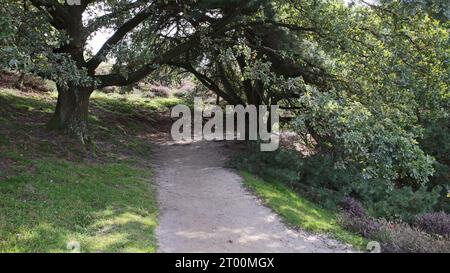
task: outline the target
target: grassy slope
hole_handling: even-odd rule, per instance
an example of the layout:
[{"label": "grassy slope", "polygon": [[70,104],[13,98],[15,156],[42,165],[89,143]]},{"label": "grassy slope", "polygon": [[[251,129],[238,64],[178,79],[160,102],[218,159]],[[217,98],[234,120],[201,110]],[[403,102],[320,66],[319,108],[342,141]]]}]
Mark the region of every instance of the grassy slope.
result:
[{"label": "grassy slope", "polygon": [[327,233],[339,240],[351,244],[360,249],[365,248],[367,241],[363,238],[357,235],[351,233],[345,230],[339,225],[337,213],[325,209],[307,200],[296,193],[285,185],[279,182],[274,182],[268,183],[257,177],[246,172],[241,173],[244,180],[244,184],[262,198],[264,202],[284,219],[290,225],[314,232]]},{"label": "grassy slope", "polygon": [[92,134],[96,143],[88,150],[61,135],[44,131],[43,126],[50,117],[55,101],[55,95],[28,94],[12,89],[0,89],[0,252],[68,252],[67,243],[71,241],[80,241],[82,252],[155,252],[157,245],[154,235],[157,212],[154,187],[151,183],[152,175],[148,162],[150,149],[147,136],[152,133],[151,124],[153,112],[162,111],[179,101],[175,99],[144,100],[138,97],[127,99],[121,96],[100,94],[94,95],[91,111]]}]

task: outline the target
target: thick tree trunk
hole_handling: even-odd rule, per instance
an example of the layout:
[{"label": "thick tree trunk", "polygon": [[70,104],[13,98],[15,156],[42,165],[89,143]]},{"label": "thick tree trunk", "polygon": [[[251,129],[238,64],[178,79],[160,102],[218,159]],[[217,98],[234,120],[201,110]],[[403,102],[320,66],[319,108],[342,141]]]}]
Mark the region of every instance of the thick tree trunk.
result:
[{"label": "thick tree trunk", "polygon": [[78,139],[85,145],[89,140],[88,131],[88,114],[89,98],[93,90],[89,88],[74,86],[65,87],[61,86],[58,86],[58,99],[54,115],[48,124],[48,129],[61,130]]}]

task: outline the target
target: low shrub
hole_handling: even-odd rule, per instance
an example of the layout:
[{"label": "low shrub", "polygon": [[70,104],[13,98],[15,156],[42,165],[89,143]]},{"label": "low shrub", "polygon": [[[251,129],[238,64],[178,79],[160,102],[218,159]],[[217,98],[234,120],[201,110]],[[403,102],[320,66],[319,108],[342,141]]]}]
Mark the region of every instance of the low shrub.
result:
[{"label": "low shrub", "polygon": [[151,85],[150,88],[150,92],[154,93],[156,97],[163,97],[165,98],[169,96],[171,89],[169,87],[160,85]]},{"label": "low shrub", "polygon": [[364,205],[367,209],[369,215],[379,218],[386,218],[390,220],[401,219],[406,222],[411,223],[415,215],[432,211],[437,203],[441,193],[439,187],[438,187],[429,192],[425,187],[421,187],[417,190],[413,190],[411,187],[407,186],[401,188],[397,188],[392,183],[385,181],[370,180],[359,183],[355,183],[351,185],[353,193]]},{"label": "low shrub", "polygon": [[342,225],[349,230],[360,234],[365,237],[380,243],[382,252],[393,253],[446,253],[450,252],[450,242],[449,238],[444,238],[428,234],[403,222],[392,222],[381,219],[377,219],[369,217],[356,217],[346,212],[344,212],[341,217]]},{"label": "low shrub", "polygon": [[248,171],[255,174],[268,181],[274,180],[286,183],[297,183],[300,179],[300,173],[302,161],[300,155],[294,151],[281,149],[273,152],[260,152],[258,143],[249,143],[251,152],[239,155],[230,162],[232,167]]},{"label": "low shrub", "polygon": [[183,81],[179,87],[174,90],[173,95],[177,97],[181,98],[193,92],[196,87],[194,83],[192,81],[186,80],[188,81]]},{"label": "low shrub", "polygon": [[306,194],[315,201],[330,209],[335,209],[344,198],[352,193],[353,184],[358,183],[359,179],[352,169],[343,169],[335,168],[333,159],[329,156],[323,155],[313,155],[313,156],[302,158],[302,168],[300,171],[301,176],[298,185],[302,192]]},{"label": "low shrub", "polygon": [[364,217],[366,216],[366,212],[361,203],[357,200],[351,197],[345,197],[341,202],[341,206],[344,210],[347,213],[352,216],[357,217]]},{"label": "low shrub", "polygon": [[109,87],[105,87],[100,90],[102,92],[106,94],[117,93],[115,92],[120,93],[117,91],[119,88],[111,86],[107,86]]},{"label": "low shrub", "polygon": [[414,226],[420,229],[429,233],[441,235],[446,237],[450,237],[450,215],[444,212],[434,212],[432,213],[427,213],[421,214],[416,216],[414,220]]},{"label": "low shrub", "polygon": [[361,235],[366,238],[372,238],[376,236],[380,231],[382,226],[381,222],[373,218],[365,216],[359,217],[345,211],[341,216],[340,220],[344,228],[348,230],[356,233]]},{"label": "low shrub", "polygon": [[400,223],[392,226],[388,225],[384,225],[380,233],[375,238],[381,242],[382,251],[390,253],[446,253],[450,252],[450,241],[446,239],[435,237],[410,226],[404,223]]},{"label": "low shrub", "polygon": [[424,132],[423,137],[420,141],[421,146],[427,154],[432,155],[436,161],[434,165],[435,173],[430,179],[429,187],[441,186],[442,190],[441,197],[437,206],[439,210],[443,210],[450,214],[450,202],[448,202],[447,193],[450,189],[450,114],[444,114],[438,118],[434,118],[427,120]]},{"label": "low shrub", "polygon": [[440,186],[436,187],[432,190],[428,190],[427,187],[420,187],[416,190],[409,186],[397,187],[394,182],[382,179],[372,178],[364,178],[359,174],[357,169],[348,167],[344,169],[337,168],[334,159],[329,156],[323,155],[315,155],[313,156],[301,159],[302,163],[300,173],[299,187],[316,201],[329,208],[334,207],[347,196],[352,196],[361,202],[364,208],[366,208],[367,214],[377,218],[386,218],[390,220],[401,219],[407,222],[411,222],[415,215],[433,211],[439,199],[443,195]]},{"label": "low shrub", "polygon": [[335,209],[346,196],[355,196],[367,210],[367,214],[374,217],[380,217],[392,220],[400,218],[408,223],[412,221],[415,215],[433,211],[442,193],[441,188],[436,186],[431,192],[425,187],[421,187],[417,190],[413,190],[412,187],[406,186],[398,189],[393,182],[380,179],[365,179],[358,172],[357,168],[337,168],[334,158],[329,155],[316,154],[308,157],[303,157],[296,151],[281,148],[273,152],[260,152],[258,144],[250,144],[250,153],[245,153],[234,159],[233,166],[253,173],[269,181],[276,180],[288,184],[313,201],[320,203],[324,208]]}]

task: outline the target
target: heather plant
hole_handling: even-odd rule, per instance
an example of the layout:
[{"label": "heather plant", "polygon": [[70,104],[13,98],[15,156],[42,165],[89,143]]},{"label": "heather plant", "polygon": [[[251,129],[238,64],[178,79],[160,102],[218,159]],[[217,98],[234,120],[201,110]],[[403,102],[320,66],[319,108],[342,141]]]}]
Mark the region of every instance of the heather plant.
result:
[{"label": "heather plant", "polygon": [[372,238],[380,232],[382,226],[381,222],[373,218],[365,216],[359,217],[352,214],[346,211],[341,214],[340,220],[341,224],[348,230],[356,233],[361,235],[366,238]]},{"label": "heather plant", "polygon": [[413,223],[418,228],[432,234],[436,234],[441,235],[446,237],[450,237],[450,215],[442,211],[440,212],[425,213],[416,216]]},{"label": "heather plant", "polygon": [[352,216],[357,217],[365,217],[366,215],[365,209],[363,207],[361,203],[357,200],[351,197],[345,197],[341,202],[341,206],[344,210],[347,213]]},{"label": "heather plant", "polygon": [[169,87],[161,85],[151,85],[150,88],[150,92],[151,92],[157,96],[160,97],[165,97],[165,98],[169,97],[171,90]]},{"label": "heather plant", "polygon": [[377,219],[369,217],[358,217],[345,212],[341,216],[341,222],[344,227],[349,230],[359,234],[369,239],[380,243],[382,252],[395,253],[446,253],[450,252],[450,242],[449,238],[436,237],[400,221],[393,222],[382,219]]},{"label": "heather plant", "polygon": [[389,223],[385,223],[379,233],[373,238],[381,242],[381,247],[383,252],[396,253],[450,253],[450,240],[436,237],[419,230],[419,229],[411,227],[404,223],[399,223],[395,224]]}]

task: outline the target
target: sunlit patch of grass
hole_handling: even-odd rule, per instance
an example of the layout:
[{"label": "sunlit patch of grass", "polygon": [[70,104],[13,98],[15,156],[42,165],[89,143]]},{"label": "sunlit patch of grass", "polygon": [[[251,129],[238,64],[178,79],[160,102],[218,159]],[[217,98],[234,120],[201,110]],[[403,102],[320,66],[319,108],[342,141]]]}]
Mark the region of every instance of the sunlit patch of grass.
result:
[{"label": "sunlit patch of grass", "polygon": [[257,177],[246,172],[241,173],[244,180],[244,184],[262,198],[265,203],[285,220],[290,225],[310,231],[321,233],[327,233],[339,240],[353,245],[358,248],[362,248],[366,246],[367,242],[364,238],[346,231],[339,223],[337,213],[323,208],[318,205],[307,200],[285,185],[279,182],[267,182]]},{"label": "sunlit patch of grass", "polygon": [[167,98],[156,98],[147,101],[147,107],[151,108],[149,109],[160,110],[164,110],[169,109],[179,104],[183,104],[183,100],[179,98],[175,97],[169,97]]},{"label": "sunlit patch of grass", "polygon": [[[80,241],[82,252],[154,252],[156,248],[154,230],[156,226],[157,208],[154,189],[151,183],[151,171],[133,166],[127,163],[92,164],[57,161],[52,159],[30,160],[17,156],[10,156],[16,163],[18,174],[2,180],[0,184],[0,252],[68,252],[67,243],[71,241]],[[3,158],[12,154],[1,154]],[[27,168],[32,165],[32,169]]]},{"label": "sunlit patch of grass", "polygon": [[4,88],[0,88],[0,100],[1,104],[9,105],[19,110],[32,111],[49,112],[53,111],[53,104],[50,100],[46,100],[42,99],[42,96],[35,94],[25,93],[14,89]]},{"label": "sunlit patch of grass", "polygon": [[97,230],[93,236],[86,236],[79,238],[85,249],[91,252],[155,252],[156,250],[155,239],[149,240],[149,236],[153,236],[153,229],[157,226],[156,217],[156,213],[148,214],[144,212],[140,214],[134,213],[127,212],[123,213],[114,213],[105,217],[103,217],[92,225],[93,229]]},{"label": "sunlit patch of grass", "polygon": [[154,231],[156,224],[157,209],[151,171],[142,167],[148,165],[147,159],[151,156],[151,147],[146,134],[154,112],[167,110],[172,105],[179,103],[178,99],[168,98],[146,98],[132,95],[108,94],[94,93],[89,116],[89,125],[94,141],[86,150],[59,134],[48,134],[44,127],[45,123],[54,111],[57,95],[55,91],[47,93],[28,93],[13,89],[0,89],[0,122],[4,125],[0,129],[0,252],[68,252],[67,243],[73,241],[80,242],[82,252],[154,252],[157,246]]},{"label": "sunlit patch of grass", "polygon": [[172,97],[164,98],[160,97],[156,98],[146,98],[139,94],[131,94],[123,95],[115,93],[107,94],[99,92],[94,92],[92,96],[92,100],[96,105],[104,110],[114,112],[119,112],[129,114],[131,114],[139,110],[166,111],[172,107],[183,102],[180,98]]}]

